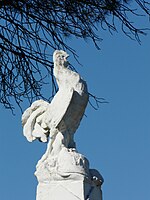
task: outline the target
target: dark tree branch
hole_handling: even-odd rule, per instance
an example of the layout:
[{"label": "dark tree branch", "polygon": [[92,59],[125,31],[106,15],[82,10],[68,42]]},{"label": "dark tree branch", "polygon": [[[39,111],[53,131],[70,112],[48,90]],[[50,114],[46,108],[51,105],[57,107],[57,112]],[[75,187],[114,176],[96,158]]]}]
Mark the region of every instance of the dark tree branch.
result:
[{"label": "dark tree branch", "polygon": [[[0,80],[0,102],[7,108],[13,109],[14,105],[13,101],[17,103],[20,108],[24,98],[28,99],[30,103],[35,99],[40,98],[50,99],[42,94],[42,85],[46,83],[47,77],[51,77],[51,92],[50,96],[53,96],[57,90],[53,75],[52,52],[56,49],[62,49],[71,52],[77,60],[76,52],[69,46],[65,43],[65,38],[71,36],[84,39],[91,39],[97,48],[99,49],[99,43],[102,39],[97,35],[99,24],[102,30],[107,30],[111,32],[119,30],[116,26],[116,20],[120,22],[123,31],[127,36],[140,42],[140,34],[145,35],[147,30],[145,27],[137,28],[132,22],[131,17],[141,17],[145,15],[150,16],[150,2],[143,0],[137,0],[133,1],[129,0],[79,0],[33,0],[0,0]],[[103,100],[91,95],[97,106]]]}]

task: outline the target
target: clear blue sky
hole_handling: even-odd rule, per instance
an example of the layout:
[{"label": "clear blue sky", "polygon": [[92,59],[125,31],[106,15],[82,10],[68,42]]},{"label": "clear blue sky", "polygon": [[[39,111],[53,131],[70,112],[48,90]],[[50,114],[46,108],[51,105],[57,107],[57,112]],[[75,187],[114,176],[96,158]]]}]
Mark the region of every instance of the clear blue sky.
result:
[{"label": "clear blue sky", "polygon": [[[87,82],[90,92],[96,95],[107,99],[110,103],[100,105],[99,110],[95,111],[89,104],[86,111],[87,118],[85,116],[80,127],[75,135],[78,150],[88,158],[91,168],[95,168],[99,170],[103,176],[105,180],[102,188],[104,200],[146,200],[150,199],[150,33],[147,37],[142,37],[142,46],[137,43],[129,39],[121,33],[117,33],[112,36],[104,31],[102,35],[104,40],[101,44],[101,51],[97,51],[91,42],[85,43],[74,39],[71,41],[72,47],[76,49],[83,67],[79,66],[70,56],[70,61],[75,65]],[[21,119],[21,113],[16,108],[16,116],[12,116],[10,111],[5,110],[3,107],[0,107],[0,162],[0,199],[5,200],[31,200],[35,199],[37,182],[34,176],[35,167],[37,162],[45,151],[46,145],[38,142],[28,143],[22,134]],[[49,91],[44,92],[49,93]]]}]

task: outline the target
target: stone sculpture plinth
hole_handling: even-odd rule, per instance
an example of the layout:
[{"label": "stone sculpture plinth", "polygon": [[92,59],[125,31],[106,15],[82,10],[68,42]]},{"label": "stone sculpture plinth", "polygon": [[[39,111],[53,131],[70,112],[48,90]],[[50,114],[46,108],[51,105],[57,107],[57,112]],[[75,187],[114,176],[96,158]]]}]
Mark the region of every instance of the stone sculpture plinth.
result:
[{"label": "stone sculpture plinth", "polygon": [[103,199],[101,198],[102,194],[101,193],[101,189],[98,187],[96,187],[87,182],[83,180],[77,181],[78,180],[71,181],[67,180],[69,181],[63,180],[65,181],[55,181],[48,183],[39,183],[37,189],[37,200],[61,200],[59,199],[68,200],[99,200]]},{"label": "stone sculpture plinth", "polygon": [[69,69],[67,58],[68,54],[60,49],[60,51],[56,50],[53,57],[54,61],[54,75],[59,89],[50,104],[42,100],[35,101],[24,113],[22,117],[23,133],[29,142],[39,139],[42,142],[48,142],[47,149],[45,153],[37,164],[35,175],[38,181],[37,194],[36,200],[61,200],[59,199],[68,200],[101,200],[102,198],[101,186],[103,182],[103,178],[97,170],[89,168],[89,162],[83,155],[77,152],[74,138],[74,134],[79,125],[84,113],[89,97],[86,82],[81,78],[79,74]]},{"label": "stone sculpture plinth", "polygon": [[93,169],[89,169],[89,165],[88,161],[84,156],[80,154],[74,149],[68,149],[65,147],[63,147],[58,156],[50,157],[43,161],[38,163],[36,172],[35,173],[39,183],[37,189],[37,200],[58,200],[62,199],[67,200],[87,200],[85,199],[92,200],[102,200],[101,184],[103,183],[103,179],[99,172]]}]

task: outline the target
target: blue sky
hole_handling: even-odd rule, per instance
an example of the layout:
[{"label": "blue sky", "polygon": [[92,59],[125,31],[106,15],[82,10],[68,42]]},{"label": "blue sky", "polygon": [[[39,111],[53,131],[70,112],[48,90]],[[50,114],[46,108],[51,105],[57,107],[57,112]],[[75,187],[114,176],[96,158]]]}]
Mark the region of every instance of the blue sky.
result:
[{"label": "blue sky", "polygon": [[[75,135],[78,151],[86,156],[90,162],[91,168],[95,168],[100,171],[103,176],[105,181],[102,187],[104,200],[148,200],[150,197],[150,157],[149,159],[150,151],[150,77],[150,34],[142,38],[142,46],[136,42],[132,41],[121,33],[115,33],[113,36],[106,32],[102,33],[103,40],[100,51],[96,50],[91,42],[87,43],[73,39],[69,42],[79,55],[79,60],[83,65],[82,67],[70,57],[70,61],[78,70],[87,82],[89,91],[99,97],[104,97],[109,103],[100,105],[100,107],[96,112],[89,104],[86,111],[86,117],[82,120],[81,125]],[[21,119],[21,114],[18,108],[15,112],[16,116],[12,116],[10,111],[6,110],[1,106],[0,119],[0,159],[0,199],[5,200],[26,200],[35,199],[37,182],[34,176],[35,167],[37,162],[45,151],[46,145],[38,142],[28,143],[22,134]],[[25,109],[28,106],[24,105]],[[44,91],[47,93],[50,91]]]}]

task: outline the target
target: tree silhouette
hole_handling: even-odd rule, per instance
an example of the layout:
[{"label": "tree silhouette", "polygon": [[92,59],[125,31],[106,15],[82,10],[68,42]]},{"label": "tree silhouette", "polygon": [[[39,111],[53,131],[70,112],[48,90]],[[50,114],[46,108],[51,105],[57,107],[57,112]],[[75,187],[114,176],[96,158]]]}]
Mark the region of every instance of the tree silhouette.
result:
[{"label": "tree silhouette", "polygon": [[[53,76],[52,52],[56,49],[61,49],[69,51],[76,57],[76,52],[69,46],[65,42],[64,38],[67,37],[72,36],[85,39],[90,38],[98,49],[101,38],[96,34],[100,28],[111,32],[113,31],[117,31],[116,22],[120,22],[121,28],[125,35],[140,42],[139,38],[140,34],[146,34],[146,29],[136,27],[132,22],[130,17],[141,17],[144,15],[150,17],[150,4],[148,1],[140,0],[131,1],[131,0],[74,0],[30,0],[0,0],[0,51],[0,101],[5,107],[13,110],[14,106],[13,106],[15,102],[21,107],[22,98],[27,98],[31,104],[34,99],[41,98],[45,98],[42,93],[42,86],[45,82],[45,76],[49,75],[51,78],[51,95],[54,95],[57,89]],[[91,95],[98,103],[101,99],[97,99],[95,96]]]}]

